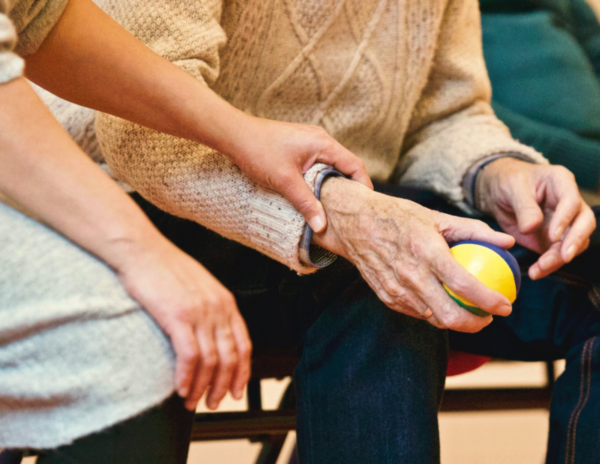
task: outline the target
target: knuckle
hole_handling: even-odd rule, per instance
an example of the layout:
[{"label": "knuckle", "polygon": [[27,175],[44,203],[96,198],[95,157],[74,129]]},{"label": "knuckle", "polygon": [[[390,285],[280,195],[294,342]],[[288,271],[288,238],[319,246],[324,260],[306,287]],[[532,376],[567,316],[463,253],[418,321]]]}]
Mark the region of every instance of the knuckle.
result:
[{"label": "knuckle", "polygon": [[221,359],[221,366],[224,370],[229,371],[233,370],[233,368],[237,365],[238,361],[237,353],[233,352],[229,352],[231,353],[224,354]]},{"label": "knuckle", "polygon": [[468,293],[470,287],[463,279],[457,278],[457,275],[450,274],[446,280],[445,284],[455,292],[462,295]]},{"label": "knuckle", "polygon": [[252,354],[253,348],[251,342],[247,341],[249,342],[243,342],[238,344],[238,348],[239,354],[242,358],[250,358]]},{"label": "knuckle", "polygon": [[573,173],[565,167],[561,165],[553,165],[552,167],[557,174],[562,177],[566,179],[573,180],[575,180],[575,177]]},{"label": "knuckle", "polygon": [[203,366],[209,369],[213,369],[216,367],[218,359],[216,353],[212,350],[202,356]]},{"label": "knuckle", "polygon": [[448,311],[439,318],[440,322],[450,329],[455,329],[460,327],[461,319],[456,311]]},{"label": "knuckle", "polygon": [[237,303],[235,298],[233,294],[229,291],[225,289],[221,295],[220,297],[221,303],[222,306],[228,308],[237,307]]},{"label": "knuckle", "polygon": [[189,346],[187,349],[180,354],[181,359],[184,363],[188,364],[192,364],[198,361],[199,359],[199,352],[197,348],[193,346]]}]

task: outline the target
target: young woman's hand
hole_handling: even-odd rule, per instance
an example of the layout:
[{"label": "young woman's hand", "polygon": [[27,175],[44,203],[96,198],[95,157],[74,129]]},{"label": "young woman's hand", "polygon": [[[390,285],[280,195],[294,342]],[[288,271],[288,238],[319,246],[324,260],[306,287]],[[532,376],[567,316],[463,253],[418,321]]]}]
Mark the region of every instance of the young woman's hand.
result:
[{"label": "young woman's hand", "polygon": [[116,270],[127,292],[140,303],[170,338],[176,354],[176,368],[175,381],[178,394],[186,399],[186,407],[191,410],[195,409],[203,394],[207,391],[206,405],[214,410],[229,390],[234,398],[241,399],[245,387],[250,377],[252,345],[244,321],[239,312],[233,295],[202,266],[169,242],[159,240],[148,249],[129,243],[117,244],[123,249],[122,256],[127,256]]},{"label": "young woman's hand", "polygon": [[321,127],[283,122],[252,117],[246,117],[240,125],[235,143],[227,150],[229,158],[242,169],[247,176],[263,187],[277,192],[286,198],[302,215],[315,232],[322,232],[326,227],[327,221],[324,209],[304,180],[303,175],[316,163],[323,163],[332,166],[349,177],[372,189],[374,188],[366,171],[363,161],[344,147],[334,139]]}]

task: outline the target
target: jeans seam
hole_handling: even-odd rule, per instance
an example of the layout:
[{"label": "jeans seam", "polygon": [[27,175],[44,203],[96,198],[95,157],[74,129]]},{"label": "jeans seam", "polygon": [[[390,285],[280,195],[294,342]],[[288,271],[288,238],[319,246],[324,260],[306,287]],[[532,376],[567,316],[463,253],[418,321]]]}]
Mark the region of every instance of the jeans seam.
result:
[{"label": "jeans seam", "polygon": [[562,271],[558,271],[556,276],[558,280],[567,285],[580,287],[588,290],[588,298],[596,310],[600,311],[600,293],[598,287],[592,282],[586,279],[579,276]]},{"label": "jeans seam", "polygon": [[576,440],[578,420],[583,410],[589,399],[591,387],[591,366],[593,346],[595,339],[591,339],[586,342],[582,351],[581,366],[580,397],[577,404],[570,417],[567,433],[567,443],[565,457],[565,464],[575,464],[576,452]]}]

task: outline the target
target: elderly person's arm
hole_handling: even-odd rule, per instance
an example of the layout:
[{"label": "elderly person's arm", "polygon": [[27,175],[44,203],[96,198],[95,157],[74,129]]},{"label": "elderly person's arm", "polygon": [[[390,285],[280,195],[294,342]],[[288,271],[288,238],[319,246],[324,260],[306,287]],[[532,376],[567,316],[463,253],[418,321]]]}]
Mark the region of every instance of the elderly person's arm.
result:
[{"label": "elderly person's arm", "polygon": [[[489,105],[490,89],[481,51],[479,18],[476,1],[454,0],[449,2],[439,38],[434,67],[415,111],[400,167],[401,183],[431,190],[466,208],[470,207],[467,196],[475,190],[484,211],[494,214],[506,231],[515,235],[518,241],[541,252],[549,248],[537,246],[528,234],[552,234],[550,242],[557,242],[568,225],[573,227],[561,247],[566,259],[586,248],[585,241],[593,227],[593,218],[579,196],[574,181],[559,167],[549,167],[542,156],[512,139],[507,129],[494,115]],[[505,315],[511,312],[508,300],[484,287],[465,272],[451,256],[446,242],[468,239],[484,240],[508,249],[514,242],[513,238],[493,231],[483,223],[434,212],[406,200],[392,198],[369,191],[341,178],[327,180],[320,194],[331,225],[326,232],[315,236],[315,243],[352,260],[383,302],[391,308],[418,317],[428,316],[428,320],[436,326],[475,332],[491,322],[491,318],[479,318],[458,307],[442,289],[440,282],[444,282],[454,291],[492,314]],[[553,253],[548,259],[545,254],[530,272],[536,278],[554,269],[544,261],[557,259]],[[547,218],[546,227],[539,228],[543,218]],[[478,175],[487,161],[492,162]],[[538,203],[545,208],[543,216]]]}]

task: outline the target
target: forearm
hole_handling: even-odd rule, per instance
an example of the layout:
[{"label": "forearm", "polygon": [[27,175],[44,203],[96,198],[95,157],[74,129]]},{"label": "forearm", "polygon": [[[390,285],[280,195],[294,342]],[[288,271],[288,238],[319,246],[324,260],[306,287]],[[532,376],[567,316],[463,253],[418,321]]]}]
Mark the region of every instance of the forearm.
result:
[{"label": "forearm", "polygon": [[85,156],[62,129],[24,79],[18,79],[0,86],[0,128],[0,189],[45,222],[113,267],[118,268],[127,254],[124,250],[136,251],[134,247],[157,243],[160,239],[160,235],[131,199],[89,159]]},{"label": "forearm", "polygon": [[227,155],[235,153],[240,150],[231,134],[233,128],[239,129],[249,118],[220,98],[204,84],[152,51],[125,30],[89,0],[71,0],[65,11],[38,51],[26,58],[26,74],[28,78],[55,94],[69,101],[132,121],[155,130],[205,144]]}]

